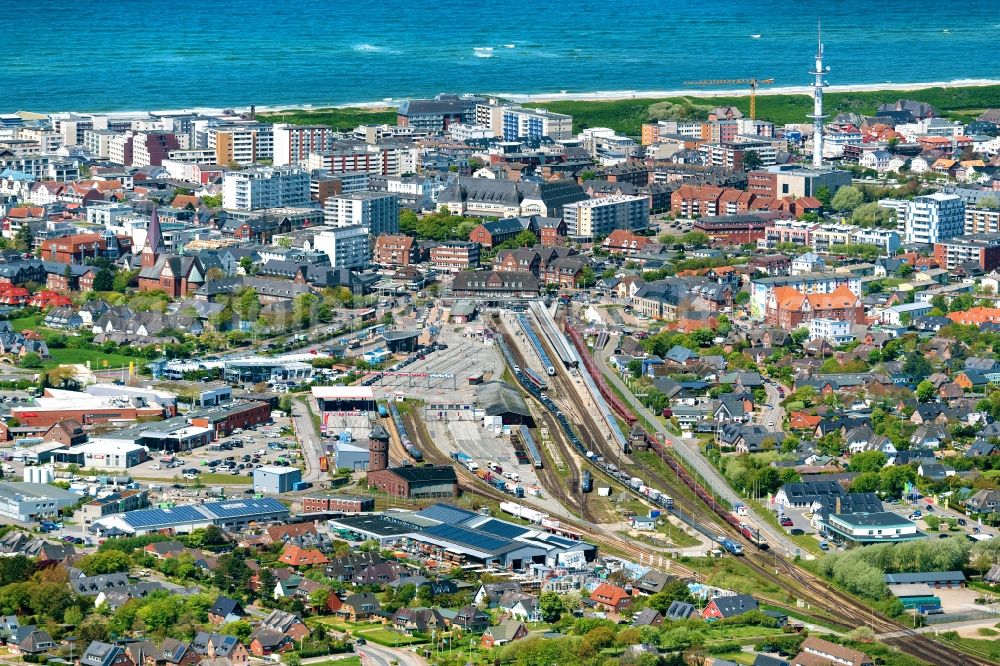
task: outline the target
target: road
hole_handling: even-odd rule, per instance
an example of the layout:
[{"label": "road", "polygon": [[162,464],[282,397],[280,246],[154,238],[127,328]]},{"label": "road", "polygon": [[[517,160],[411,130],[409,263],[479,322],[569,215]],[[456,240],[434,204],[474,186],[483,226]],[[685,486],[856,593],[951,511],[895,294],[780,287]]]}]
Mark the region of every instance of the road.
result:
[{"label": "road", "polygon": [[[633,408],[655,427],[657,434],[669,442],[675,452],[694,470],[707,481],[715,493],[732,504],[744,502],[715,468],[705,459],[700,450],[698,440],[677,437],[667,430],[651,411],[636,401],[630,401]],[[801,550],[788,539],[786,535],[780,533],[749,507],[747,507],[749,520],[764,533],[772,548],[780,547],[790,558]],[[624,381],[607,365],[607,358],[612,354],[616,344],[610,341],[603,349],[598,351],[598,364],[606,379],[626,396],[632,395]],[[811,557],[808,553],[802,552],[802,556],[807,558]],[[778,391],[773,389],[775,399]]]},{"label": "road", "polygon": [[373,645],[369,644],[362,646],[357,646],[356,650],[365,666],[390,666],[394,664],[401,666],[427,666],[428,662],[421,656],[413,652],[406,650]]},{"label": "road", "polygon": [[763,409],[759,412],[757,420],[759,424],[763,425],[770,430],[780,431],[782,427],[784,416],[784,409],[781,405],[781,399],[778,388],[774,383],[766,382],[764,385],[767,397],[767,401]]},{"label": "road", "polygon": [[307,404],[312,398],[307,396],[301,400],[292,400],[291,416],[297,439],[301,448],[306,470],[301,480],[316,483],[324,476],[321,471],[319,458],[324,452],[324,447],[319,433],[317,433]]}]

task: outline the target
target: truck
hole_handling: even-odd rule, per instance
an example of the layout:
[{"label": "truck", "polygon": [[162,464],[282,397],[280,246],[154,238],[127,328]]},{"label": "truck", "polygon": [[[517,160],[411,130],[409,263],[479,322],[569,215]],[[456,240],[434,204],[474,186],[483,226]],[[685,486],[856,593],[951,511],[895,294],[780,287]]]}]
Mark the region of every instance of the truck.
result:
[{"label": "truck", "polygon": [[320,470],[323,472],[327,472],[329,468],[329,460],[327,456],[320,456],[319,461]]},{"label": "truck", "polygon": [[461,452],[455,452],[451,453],[452,460],[453,459],[464,465],[466,465],[473,460],[468,454]]}]

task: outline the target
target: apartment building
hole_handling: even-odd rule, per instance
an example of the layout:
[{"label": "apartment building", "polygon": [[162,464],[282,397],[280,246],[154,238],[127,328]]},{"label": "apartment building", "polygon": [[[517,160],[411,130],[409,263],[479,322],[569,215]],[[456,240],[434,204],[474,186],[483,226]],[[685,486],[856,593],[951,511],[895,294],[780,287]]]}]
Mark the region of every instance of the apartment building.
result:
[{"label": "apartment building", "polygon": [[478,267],[480,258],[480,244],[467,241],[446,241],[430,249],[430,260],[435,269],[451,272],[458,272],[464,269]]},{"label": "apartment building", "polygon": [[308,172],[295,167],[257,167],[250,169],[226,174],[223,180],[223,206],[228,209],[249,211],[266,208],[272,208],[306,206],[310,205],[310,178]]},{"label": "apartment building", "polygon": [[304,125],[274,124],[273,129],[273,166],[301,165],[307,162],[311,153],[320,153],[330,150],[334,143],[335,131],[331,127],[319,125]]},{"label": "apartment building", "polygon": [[607,236],[616,229],[638,230],[647,228],[649,223],[649,201],[647,197],[618,195],[570,203],[563,206],[563,216],[569,237],[586,242]]},{"label": "apartment building", "polygon": [[705,154],[707,166],[722,167],[735,170],[742,170],[746,154],[750,152],[756,153],[760,159],[760,163],[765,166],[774,165],[776,161],[777,151],[772,143],[765,141],[726,141],[722,142],[701,144],[700,150]]},{"label": "apartment building", "polygon": [[961,197],[938,192],[927,195],[916,197],[908,203],[904,218],[904,242],[909,243],[935,244],[939,241],[961,235],[964,231],[965,219],[965,205]]},{"label": "apartment building", "polygon": [[951,271],[966,263],[973,262],[978,265],[981,270],[988,272],[1000,267],[1000,235],[994,234],[967,234],[939,241],[934,246],[934,258],[941,268]]},{"label": "apartment building", "polygon": [[207,128],[205,132],[205,147],[215,150],[215,162],[224,165],[234,164],[249,165],[274,157],[274,138],[272,125],[264,124],[245,124],[241,125],[227,125]]},{"label": "apartment building", "polygon": [[970,207],[966,207],[964,215],[964,230],[965,234],[995,234],[1000,233],[1000,210],[990,210]]},{"label": "apartment building", "polygon": [[321,232],[314,237],[314,246],[316,250],[327,254],[333,268],[363,269],[369,264],[370,258],[369,234],[367,229],[360,225],[339,227]]},{"label": "apartment building", "polygon": [[505,141],[516,141],[522,139],[538,139],[546,137],[556,140],[563,140],[572,138],[572,116],[555,113],[542,109],[526,109],[516,106],[511,106],[504,109],[502,116],[502,135]]},{"label": "apartment building", "polygon": [[375,243],[373,257],[373,262],[383,266],[408,266],[417,260],[417,246],[413,237],[397,234],[385,234],[377,237]]},{"label": "apartment building", "polygon": [[152,131],[148,132],[138,132],[132,135],[132,157],[131,166],[161,166],[164,160],[168,158],[169,152],[180,148],[180,144],[176,135],[172,133],[160,131]]},{"label": "apartment building", "polygon": [[382,174],[381,154],[368,150],[366,145],[338,143],[326,150],[311,153],[307,156],[306,165],[311,170],[322,170],[337,174],[344,172],[374,174]]},{"label": "apartment building", "polygon": [[404,127],[411,127],[434,132],[446,131],[451,124],[458,123],[470,124],[474,122],[477,105],[485,101],[483,98],[471,97],[462,97],[455,95],[441,94],[432,99],[417,99],[405,100],[399,107],[397,111],[397,125]]},{"label": "apartment building", "polygon": [[29,126],[19,128],[15,135],[17,139],[33,141],[39,145],[40,151],[44,154],[55,154],[64,144],[62,135],[54,130],[47,127]]},{"label": "apartment building", "polygon": [[368,229],[369,233],[374,236],[397,233],[399,228],[399,198],[396,194],[379,192],[362,191],[333,197],[326,200],[324,207],[326,225],[338,227],[360,225]]},{"label": "apartment building", "polygon": [[807,273],[795,275],[759,278],[751,282],[751,315],[755,317],[763,317],[767,309],[767,304],[771,299],[775,289],[782,287],[789,287],[803,295],[816,294],[831,294],[839,287],[846,285],[857,297],[862,295],[861,277],[845,273],[840,273],[820,272],[822,273]]}]

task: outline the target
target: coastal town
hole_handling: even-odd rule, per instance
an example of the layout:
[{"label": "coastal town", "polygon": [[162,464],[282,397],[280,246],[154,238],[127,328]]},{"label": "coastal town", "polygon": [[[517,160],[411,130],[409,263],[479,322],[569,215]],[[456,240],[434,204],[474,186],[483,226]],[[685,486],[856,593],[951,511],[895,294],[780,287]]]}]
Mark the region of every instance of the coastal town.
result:
[{"label": "coastal town", "polygon": [[634,664],[644,666],[978,666],[1000,662],[1000,233],[1000,107],[947,113],[914,94],[853,111],[823,106],[827,72],[821,43],[812,64],[812,113],[788,124],[767,119],[756,78],[739,105],[653,103],[638,133],[488,95],[446,94],[400,102],[393,121],[337,127],[297,114],[255,108],[125,113],[0,112],[0,664],[72,666],[261,666]]}]

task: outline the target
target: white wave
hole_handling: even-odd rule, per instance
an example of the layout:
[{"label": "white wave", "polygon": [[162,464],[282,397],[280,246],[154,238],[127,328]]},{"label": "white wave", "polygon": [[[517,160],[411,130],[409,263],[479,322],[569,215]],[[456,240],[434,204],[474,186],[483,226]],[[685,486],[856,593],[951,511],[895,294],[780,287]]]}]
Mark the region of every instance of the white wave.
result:
[{"label": "white wave", "polygon": [[380,52],[384,50],[383,47],[378,46],[367,43],[353,45],[352,49],[357,52]]},{"label": "white wave", "polygon": [[494,49],[493,47],[474,47],[473,50],[475,56],[479,58],[492,58]]},{"label": "white wave", "polygon": [[762,35],[760,34],[752,34],[749,36],[753,39],[760,39]]},{"label": "white wave", "polygon": [[511,44],[504,44],[503,47],[505,48],[512,49],[516,47],[516,44],[515,44],[509,43]]}]

